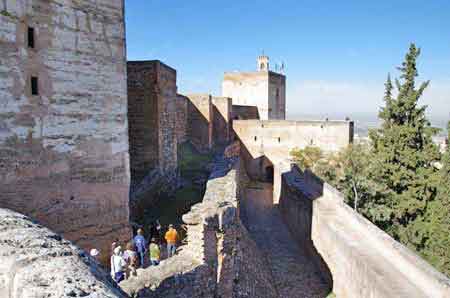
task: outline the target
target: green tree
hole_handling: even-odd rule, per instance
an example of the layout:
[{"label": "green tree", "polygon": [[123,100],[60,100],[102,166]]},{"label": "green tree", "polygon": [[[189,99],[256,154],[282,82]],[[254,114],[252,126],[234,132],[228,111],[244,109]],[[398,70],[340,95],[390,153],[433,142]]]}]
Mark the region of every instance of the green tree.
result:
[{"label": "green tree", "polygon": [[[425,215],[424,225],[427,227],[428,231],[425,246],[421,253],[428,261],[441,271],[450,276],[450,237],[449,235],[450,227],[450,148],[448,145],[446,151],[443,155],[441,161],[441,168],[439,172],[439,184],[437,198],[435,201],[431,202]],[[450,121],[447,126],[448,136],[447,140],[450,140]]]},{"label": "green tree", "polygon": [[368,208],[367,204],[372,196],[376,187],[369,179],[369,173],[370,151],[366,145],[360,144],[354,144],[356,145],[351,145],[345,150],[341,154],[343,173],[341,184],[349,204],[357,211],[359,207],[363,213],[366,214]]},{"label": "green tree", "polygon": [[368,178],[368,173],[370,158],[370,151],[367,145],[361,144],[352,144],[343,150],[337,153],[330,153],[324,154],[318,147],[307,147],[303,149],[296,149],[291,152],[294,161],[303,169],[308,168],[312,170],[325,181],[344,193],[347,203],[357,210],[359,206],[364,214],[369,208],[368,202],[377,187]]},{"label": "green tree", "polygon": [[385,106],[380,110],[379,117],[382,121],[381,129],[370,131],[373,157],[370,170],[370,179],[378,185],[377,193],[371,198],[369,218],[396,238],[411,247],[419,249],[423,246],[426,239],[424,226],[415,223],[423,222],[423,217],[429,203],[436,198],[437,188],[435,177],[436,172],[433,163],[439,159],[439,153],[431,138],[437,131],[431,127],[425,115],[426,106],[419,106],[418,102],[424,91],[429,84],[429,81],[423,82],[418,88],[415,81],[418,73],[415,63],[421,51],[412,43],[402,65],[397,69],[401,72],[400,79],[395,80],[398,95],[394,98],[393,91],[393,86],[389,75],[385,85],[386,89],[384,98]]},{"label": "green tree", "polygon": [[323,155],[319,147],[312,146],[308,146],[303,149],[299,149],[297,148],[293,149],[290,153],[292,158],[295,163],[299,165],[300,168],[304,170],[307,168],[313,170],[318,161],[322,158],[323,158]]}]

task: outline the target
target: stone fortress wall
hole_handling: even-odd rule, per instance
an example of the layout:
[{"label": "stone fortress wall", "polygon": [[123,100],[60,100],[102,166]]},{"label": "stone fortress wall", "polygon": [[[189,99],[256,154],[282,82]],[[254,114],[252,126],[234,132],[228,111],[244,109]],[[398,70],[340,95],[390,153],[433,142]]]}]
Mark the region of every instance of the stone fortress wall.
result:
[{"label": "stone fortress wall", "polygon": [[187,141],[187,133],[188,117],[187,112],[189,100],[186,96],[177,93],[176,107],[175,132],[176,130],[177,140],[178,144],[180,144],[186,141]]},{"label": "stone fortress wall", "polygon": [[[301,247],[310,251],[339,297],[449,297],[450,281],[408,250],[354,212],[343,203],[341,195],[325,184],[321,186],[312,175],[298,173],[290,167],[289,153],[292,148],[316,145],[326,151],[337,151],[352,142],[353,123],[349,121],[278,121],[285,116],[285,76],[270,72],[267,65],[257,73],[225,73],[223,98],[202,94],[184,96],[177,93],[176,71],[158,61],[129,62],[128,91],[131,99],[127,103],[123,0],[89,0],[52,2],[41,0],[19,0],[0,2],[1,18],[0,94],[3,106],[0,112],[0,139],[1,183],[0,206],[26,213],[86,249],[95,246],[107,254],[113,238],[129,239],[129,186],[130,182],[129,151],[132,155],[131,172],[141,178],[154,169],[160,172],[173,172],[177,166],[177,145],[187,139],[204,151],[237,137],[240,142],[238,162],[217,160],[202,203],[196,205],[183,217],[188,229],[187,243],[176,256],[162,262],[160,266],[139,271],[138,277],[120,284],[129,293],[139,292],[144,297],[171,297],[178,295],[193,297],[278,297],[262,255],[240,221],[241,190],[252,178],[272,179],[274,184],[274,204],[278,204]],[[39,259],[59,254],[48,250],[45,238],[64,241],[56,235],[43,235],[43,239],[35,239]],[[67,273],[67,269],[80,268],[80,259],[61,265],[65,270],[57,271],[59,278]],[[248,120],[251,114],[270,120]],[[9,218],[8,214],[0,213],[1,219]],[[63,256],[73,253],[62,249]],[[8,278],[8,289],[14,288]]]},{"label": "stone fortress wall", "polygon": [[185,96],[188,98],[187,111],[187,130],[186,134],[188,139],[199,149],[203,151],[211,149],[213,145],[213,115],[214,111],[212,103],[212,96],[209,94],[191,94]]},{"label": "stone fortress wall", "polygon": [[286,77],[282,74],[270,70],[269,65],[269,57],[263,55],[258,57],[257,62],[257,71],[253,72],[225,72],[222,84],[222,96],[232,98],[235,105],[257,107],[259,116],[259,119],[266,120],[273,119],[284,120],[286,107]]},{"label": "stone fortress wall", "polygon": [[273,119],[284,120],[286,117],[286,76],[275,72],[269,71],[268,76],[269,83],[268,98],[269,102],[268,109],[268,119]]},{"label": "stone fortress wall", "polygon": [[260,118],[267,120],[269,116],[269,103],[264,99],[268,98],[269,87],[268,72],[226,72],[224,76],[222,84],[222,96],[233,98],[233,104],[245,106],[257,106]]},{"label": "stone fortress wall", "polygon": [[233,130],[237,137],[243,145],[242,152],[248,173],[252,178],[261,180],[269,175],[268,171],[272,171],[272,175],[274,182],[274,202],[278,203],[281,186],[281,173],[289,169],[291,161],[290,153],[294,148],[302,149],[308,146],[316,146],[325,152],[337,152],[345,148],[353,142],[354,123],[351,121],[313,121],[259,120],[233,120]]},{"label": "stone fortress wall", "polygon": [[0,177],[0,206],[24,213],[87,249],[93,244],[107,255],[111,241],[117,237],[129,238],[130,233],[128,226],[128,197],[130,177],[129,170],[125,38],[123,0],[65,0],[57,1],[35,0],[0,1]]},{"label": "stone fortress wall", "polygon": [[213,135],[212,137],[215,145],[223,145],[228,143],[231,139],[231,130],[232,108],[232,99],[227,97],[212,97],[213,113],[213,119],[212,123],[213,129]]},{"label": "stone fortress wall", "polygon": [[344,196],[335,189],[322,181],[309,171],[303,172],[295,166],[289,171],[283,174],[282,180],[281,197],[279,205],[286,223],[302,249],[308,252],[322,270],[324,278],[328,279],[333,286],[333,291],[337,297],[432,297],[439,298],[450,297],[450,280],[431,266],[410,250],[395,240],[348,206],[344,201]]},{"label": "stone fortress wall", "polygon": [[[168,174],[177,170],[177,139],[183,136],[177,132],[177,129],[185,129],[177,123],[178,108],[177,101],[176,71],[157,60],[153,61],[128,61],[127,65],[128,81],[128,111],[130,154],[131,174],[132,184],[139,184],[152,170],[156,170],[163,174]],[[181,114],[187,114],[183,110]]]},{"label": "stone fortress wall", "polygon": [[261,120],[276,119],[285,119],[285,76],[271,71],[259,71],[257,72],[228,72],[224,74],[224,78],[222,84],[222,96],[232,98],[235,105],[248,106],[256,106]]}]

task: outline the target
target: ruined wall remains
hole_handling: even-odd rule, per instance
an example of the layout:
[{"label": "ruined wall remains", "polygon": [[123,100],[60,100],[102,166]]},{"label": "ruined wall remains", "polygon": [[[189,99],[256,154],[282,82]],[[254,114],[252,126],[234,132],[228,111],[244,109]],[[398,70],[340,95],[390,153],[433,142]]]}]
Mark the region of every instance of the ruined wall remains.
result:
[{"label": "ruined wall remains", "polygon": [[85,248],[89,248],[94,245],[107,253],[111,239],[119,236],[128,237],[128,202],[129,178],[125,46],[123,0],[91,0],[71,1],[18,0],[0,2],[0,176],[0,206],[5,207],[27,214]]},{"label": "ruined wall remains", "polygon": [[344,203],[342,194],[327,184],[322,182],[310,172],[302,173],[296,166],[292,170],[283,174],[280,207],[285,221],[301,247],[308,252],[322,270],[325,278],[332,281],[333,291],[337,297],[347,298],[372,297],[376,298],[393,297],[434,297],[439,298],[450,297],[450,280],[436,270],[407,248],[379,229]]},{"label": "ruined wall remains", "polygon": [[211,95],[207,94],[191,94],[185,96],[189,99],[187,113],[187,138],[200,150],[207,150],[212,148],[213,142],[213,108]]},{"label": "ruined wall remains", "polygon": [[128,296],[118,288],[111,278],[109,272],[104,271],[97,263],[83,251],[58,235],[45,228],[23,215],[6,209],[0,209],[0,281],[0,297],[5,298],[34,297],[48,297],[52,298],[67,297],[99,297],[124,298]]},{"label": "ruined wall remains", "polygon": [[[353,142],[353,122],[349,121],[279,121],[273,120],[269,121],[255,120],[233,120],[233,130],[241,142],[243,155],[247,170],[252,179],[260,179],[271,175],[274,179],[274,203],[278,202],[281,183],[281,174],[290,168],[290,152],[295,148],[303,148],[307,146],[316,146],[325,152],[336,152],[346,147]],[[268,172],[273,170],[273,174]]]},{"label": "ruined wall remains", "polygon": [[230,124],[232,109],[232,99],[224,97],[212,97],[213,111],[213,140],[214,144],[222,145],[227,144],[230,140],[230,136],[231,128]]},{"label": "ruined wall remains", "polygon": [[120,285],[128,294],[140,297],[242,297],[249,297],[272,298],[278,297],[271,281],[271,275],[265,265],[265,260],[241,223],[239,217],[239,208],[238,201],[243,190],[242,186],[247,180],[245,173],[241,168],[240,163],[233,159],[223,160],[216,163],[207,186],[203,202],[192,207],[190,212],[182,217],[187,226],[187,244],[181,247],[176,256],[162,261],[159,266],[153,266],[143,270],[138,270],[138,276],[124,281]]},{"label": "ruined wall remains", "polygon": [[153,170],[157,169],[162,174],[173,172],[177,169],[177,133],[176,128],[178,103],[176,80],[176,71],[159,61],[131,61],[127,62],[128,74],[128,106],[131,176],[133,185],[137,184]]}]

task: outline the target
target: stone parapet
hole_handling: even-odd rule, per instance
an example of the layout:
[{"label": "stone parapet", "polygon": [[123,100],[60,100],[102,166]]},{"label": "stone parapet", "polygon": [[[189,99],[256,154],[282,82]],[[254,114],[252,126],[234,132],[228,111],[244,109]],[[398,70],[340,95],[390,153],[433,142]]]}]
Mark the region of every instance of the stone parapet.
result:
[{"label": "stone parapet", "polygon": [[301,172],[297,167],[293,167],[290,172],[283,174],[280,202],[280,208],[286,222],[295,238],[303,249],[309,252],[322,270],[323,276],[333,284],[333,292],[339,297],[409,297],[434,297],[439,298],[450,297],[450,280],[440,273],[410,250],[395,240],[345,204],[342,194],[328,184],[324,183],[310,172]]}]

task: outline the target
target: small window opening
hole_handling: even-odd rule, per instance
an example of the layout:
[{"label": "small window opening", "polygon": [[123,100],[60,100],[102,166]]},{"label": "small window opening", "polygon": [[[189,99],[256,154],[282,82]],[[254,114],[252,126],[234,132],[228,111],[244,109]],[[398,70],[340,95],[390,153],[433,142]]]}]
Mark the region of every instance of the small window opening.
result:
[{"label": "small window opening", "polygon": [[38,78],[36,77],[31,77],[31,94],[34,95],[39,95],[38,82]]},{"label": "small window opening", "polygon": [[29,48],[33,48],[34,50],[35,46],[35,32],[34,28],[30,27],[28,27],[28,46]]}]

